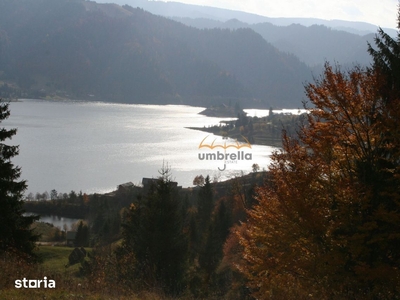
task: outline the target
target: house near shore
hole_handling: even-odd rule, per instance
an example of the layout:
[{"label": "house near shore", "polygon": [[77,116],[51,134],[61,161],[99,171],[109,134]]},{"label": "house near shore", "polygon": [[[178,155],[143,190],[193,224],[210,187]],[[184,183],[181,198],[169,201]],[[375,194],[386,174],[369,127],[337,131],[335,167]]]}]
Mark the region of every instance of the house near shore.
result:
[{"label": "house near shore", "polygon": [[75,231],[67,231],[66,234],[66,245],[69,246],[74,246],[77,232]]}]

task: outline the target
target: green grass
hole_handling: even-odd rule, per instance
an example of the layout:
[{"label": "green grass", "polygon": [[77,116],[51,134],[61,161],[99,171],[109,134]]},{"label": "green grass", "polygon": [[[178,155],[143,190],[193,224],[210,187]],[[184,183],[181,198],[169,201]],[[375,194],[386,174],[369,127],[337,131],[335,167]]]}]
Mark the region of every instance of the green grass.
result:
[{"label": "green grass", "polygon": [[[80,264],[76,264],[72,266],[66,267],[68,263],[68,258],[70,254],[74,249],[73,247],[44,246],[38,246],[37,255],[43,260],[42,267],[45,271],[55,274],[78,275]],[[91,251],[91,248],[84,248],[87,252]]]},{"label": "green grass", "polygon": [[34,222],[31,227],[34,231],[35,234],[39,234],[40,236],[40,240],[41,242],[50,241],[54,236],[55,231],[59,229],[47,223],[39,222]]}]

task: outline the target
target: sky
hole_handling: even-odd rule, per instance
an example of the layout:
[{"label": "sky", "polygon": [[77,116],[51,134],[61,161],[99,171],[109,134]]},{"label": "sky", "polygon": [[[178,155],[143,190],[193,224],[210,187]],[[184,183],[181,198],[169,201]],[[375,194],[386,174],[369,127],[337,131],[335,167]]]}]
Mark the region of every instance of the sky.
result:
[{"label": "sky", "polygon": [[295,17],[316,18],[330,20],[334,19],[352,21],[360,21],[370,23],[385,28],[397,29],[397,20],[398,0],[172,0],[178,2],[223,8],[248,12],[270,17]]}]

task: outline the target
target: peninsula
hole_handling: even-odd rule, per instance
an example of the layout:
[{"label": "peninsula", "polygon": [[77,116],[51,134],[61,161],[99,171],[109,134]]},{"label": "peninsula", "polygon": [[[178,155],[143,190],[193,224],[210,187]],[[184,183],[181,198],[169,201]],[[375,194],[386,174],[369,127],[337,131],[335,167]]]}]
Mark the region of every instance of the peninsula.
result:
[{"label": "peninsula", "polygon": [[[265,117],[248,117],[245,112],[239,112],[236,120],[230,120],[220,121],[220,123],[209,127],[187,127],[188,129],[197,130],[213,133],[215,135],[236,139],[241,142],[249,141],[251,144],[264,145],[278,147],[282,147],[282,130],[285,130],[290,136],[296,136],[296,129],[300,123],[304,120],[305,114],[298,115],[288,114],[274,114],[271,109],[270,115]],[[222,108],[207,109],[201,113],[210,116],[215,116],[224,117],[220,114],[211,115],[211,112],[223,112]]]}]

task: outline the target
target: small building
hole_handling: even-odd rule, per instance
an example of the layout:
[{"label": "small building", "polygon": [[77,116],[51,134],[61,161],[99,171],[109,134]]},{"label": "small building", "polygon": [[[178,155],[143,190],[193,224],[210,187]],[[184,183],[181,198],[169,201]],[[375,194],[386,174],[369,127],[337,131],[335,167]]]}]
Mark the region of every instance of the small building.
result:
[{"label": "small building", "polygon": [[130,191],[134,188],[134,184],[131,182],[126,182],[128,183],[121,184],[117,186],[117,191],[119,192],[123,192],[125,193]]},{"label": "small building", "polygon": [[149,187],[153,184],[156,184],[158,180],[159,179],[149,178],[142,178],[142,184],[144,188]]},{"label": "small building", "polygon": [[[152,185],[156,185],[159,180],[160,179],[154,178],[142,178],[142,182],[143,188],[145,192],[149,190]],[[178,184],[177,182],[172,182],[172,181],[170,182],[172,187],[177,188],[179,189]]]},{"label": "small building", "polygon": [[76,236],[77,232],[75,231],[67,231],[66,236],[66,245],[69,246],[69,245],[73,246],[75,243]]}]

